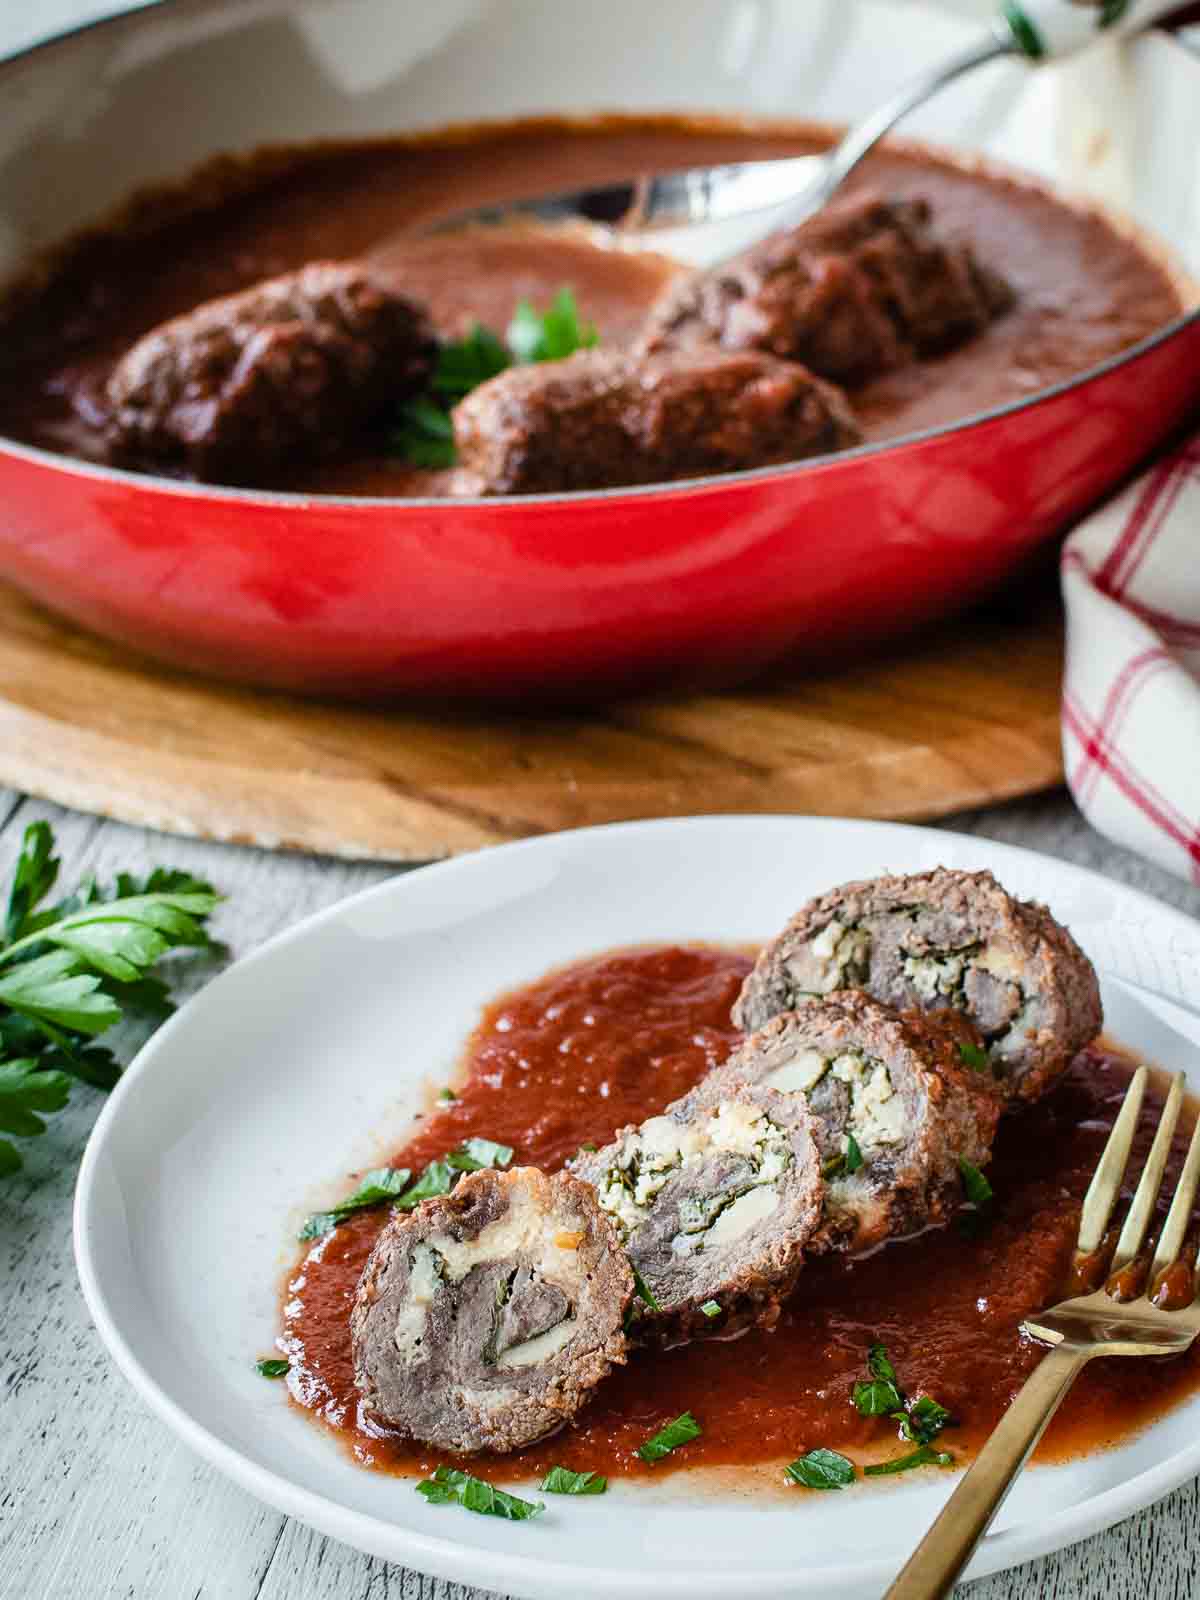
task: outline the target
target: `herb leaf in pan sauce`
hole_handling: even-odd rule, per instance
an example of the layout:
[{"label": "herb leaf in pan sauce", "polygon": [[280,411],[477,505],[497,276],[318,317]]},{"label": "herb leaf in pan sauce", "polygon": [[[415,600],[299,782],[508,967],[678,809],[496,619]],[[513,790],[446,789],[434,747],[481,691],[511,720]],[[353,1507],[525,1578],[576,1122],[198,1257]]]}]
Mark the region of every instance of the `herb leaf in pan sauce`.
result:
[{"label": "herb leaf in pan sauce", "polygon": [[527,1501],[496,1488],[492,1485],[461,1470],[439,1466],[431,1479],[422,1480],[414,1488],[432,1505],[455,1503],[470,1511],[514,1521],[530,1520],[545,1511],[545,1503]]},{"label": "herb leaf in pan sauce", "polygon": [[463,339],[442,343],[429,395],[410,400],[401,407],[390,441],[394,452],[417,467],[437,470],[454,466],[457,459],[453,435],[452,407],[472,390],[512,365],[560,360],[599,343],[595,325],[581,320],[571,288],[560,288],[547,310],[539,314],[528,300],[518,303],[504,341],[492,330],[476,322]]},{"label": "herb leaf in pan sauce", "polygon": [[277,1379],[286,1376],[291,1365],[287,1359],[271,1358],[256,1361],[256,1370],[260,1376],[270,1379]]},{"label": "herb leaf in pan sauce", "polygon": [[972,1069],[978,1071],[987,1071],[990,1066],[990,1058],[987,1050],[968,1042],[959,1042],[958,1047],[958,1052],[963,1063]]}]

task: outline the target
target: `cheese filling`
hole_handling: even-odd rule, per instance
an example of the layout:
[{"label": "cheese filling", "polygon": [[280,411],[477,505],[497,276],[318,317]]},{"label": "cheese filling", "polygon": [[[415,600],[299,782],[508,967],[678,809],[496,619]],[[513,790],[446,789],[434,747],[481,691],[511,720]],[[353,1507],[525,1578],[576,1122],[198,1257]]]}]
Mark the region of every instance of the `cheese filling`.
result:
[{"label": "cheese filling", "polygon": [[[659,1194],[677,1173],[698,1166],[709,1156],[723,1151],[747,1158],[752,1174],[737,1190],[686,1199],[679,1209],[685,1235],[708,1234],[709,1239],[717,1237],[717,1223],[752,1189],[774,1185],[792,1161],[787,1135],[754,1106],[731,1100],[720,1105],[715,1114],[707,1114],[686,1126],[665,1115],[649,1119],[621,1146],[616,1161],[598,1186],[599,1203],[613,1216],[623,1240],[627,1240],[647,1219]],[[737,1236],[727,1231],[735,1224],[728,1222],[724,1238]],[[743,1229],[751,1226],[753,1219],[748,1216]]]},{"label": "cheese filling", "polygon": [[847,1085],[851,1099],[848,1126],[865,1155],[882,1146],[900,1143],[908,1136],[909,1124],[903,1100],[895,1091],[886,1064],[857,1052],[844,1052],[836,1056],[826,1056],[814,1050],[801,1050],[766,1079],[768,1086],[780,1090],[810,1094],[827,1074]]}]

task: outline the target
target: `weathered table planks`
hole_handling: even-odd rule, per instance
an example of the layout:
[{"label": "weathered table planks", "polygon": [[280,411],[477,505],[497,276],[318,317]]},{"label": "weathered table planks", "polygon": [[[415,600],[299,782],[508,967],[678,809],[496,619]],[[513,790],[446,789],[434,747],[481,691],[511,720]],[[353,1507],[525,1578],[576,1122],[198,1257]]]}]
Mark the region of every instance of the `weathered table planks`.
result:
[{"label": "weathered table planks", "polygon": [[[0,1600],[482,1600],[478,1594],[369,1559],[259,1505],[197,1460],[143,1409],[103,1351],[82,1304],[71,1255],[71,1194],[79,1157],[102,1097],[81,1087],[30,1153],[24,1175],[0,1185]],[[47,815],[56,828],[68,883],[85,873],[173,860],[213,877],[229,896],[216,928],[238,956],[286,925],[387,875],[379,865],[297,857],[165,838],[0,792],[0,875],[10,871],[25,823]],[[1200,1591],[1200,1479],[1144,1513],[1076,1547],[969,1587],[970,1600],[1192,1600]],[[1062,796],[1049,797],[949,821],[951,825],[1056,853],[1124,879],[1200,915],[1200,894],[1105,842],[1085,826]]]},{"label": "weathered table planks", "polygon": [[1062,779],[1058,710],[1062,633],[1054,587],[1039,584],[976,614],[934,627],[882,657],[841,662],[832,670],[775,674],[769,683],[735,692],[641,699],[573,715],[509,716],[344,706],[258,693],[162,670],[58,620],[0,584],[0,783],[68,805],[181,834],[360,858],[424,860],[546,831],[651,816],[776,811],[921,820],[1047,788]]}]

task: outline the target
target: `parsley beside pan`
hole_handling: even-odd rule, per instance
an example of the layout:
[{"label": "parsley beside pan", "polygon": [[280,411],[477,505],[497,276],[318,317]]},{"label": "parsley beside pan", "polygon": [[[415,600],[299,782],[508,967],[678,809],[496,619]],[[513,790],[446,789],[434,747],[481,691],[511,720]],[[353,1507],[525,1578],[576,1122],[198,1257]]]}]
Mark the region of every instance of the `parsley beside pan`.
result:
[{"label": "parsley beside pan", "polygon": [[118,1022],[133,1015],[159,1020],[173,1009],[168,987],[157,968],[171,950],[211,948],[206,924],[219,899],[212,886],[186,873],[158,867],[143,879],[121,872],[110,885],[88,878],[70,895],[46,906],[60,869],[49,824],[37,821],[25,830],[6,905],[0,948],[0,1177],[17,1171],[24,1159],[14,1140],[41,1136],[47,1127],[43,1119],[66,1106],[73,1079],[107,1091],[114,1086],[123,1070],[111,1051],[92,1042]]},{"label": "parsley beside pan", "polygon": [[456,461],[451,410],[466,394],[512,365],[559,360],[598,343],[597,328],[580,318],[572,290],[562,287],[546,311],[539,313],[527,300],[519,303],[503,340],[493,331],[475,322],[464,338],[441,345],[429,395],[410,400],[403,405],[391,440],[395,452],[416,467],[436,469],[452,467]]}]

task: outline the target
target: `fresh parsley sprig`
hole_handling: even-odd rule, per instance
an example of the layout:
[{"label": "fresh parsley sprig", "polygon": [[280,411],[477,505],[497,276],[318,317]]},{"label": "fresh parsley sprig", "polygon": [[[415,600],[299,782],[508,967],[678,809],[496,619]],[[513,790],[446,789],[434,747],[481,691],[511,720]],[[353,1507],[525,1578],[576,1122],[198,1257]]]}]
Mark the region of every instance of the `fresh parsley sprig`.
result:
[{"label": "fresh parsley sprig", "polygon": [[599,343],[596,326],[581,319],[572,289],[561,288],[545,311],[539,313],[527,299],[518,304],[504,338],[476,321],[463,338],[441,344],[429,395],[409,400],[402,406],[390,441],[395,452],[416,467],[435,469],[451,468],[456,461],[451,410],[465,395],[512,365],[560,360]]},{"label": "fresh parsley sprig", "polygon": [[471,1512],[517,1521],[533,1519],[546,1510],[543,1502],[531,1502],[510,1494],[462,1470],[439,1466],[432,1477],[418,1483],[415,1490],[432,1505],[452,1503],[460,1505]]},{"label": "fresh parsley sprig", "polygon": [[[91,1041],[130,1014],[159,1019],[172,1009],[168,986],[155,969],[171,950],[212,948],[205,924],[220,900],[211,885],[185,872],[159,868],[142,878],[122,873],[107,887],[89,878],[74,893],[50,905],[43,904],[57,882],[60,866],[50,825],[38,821],[26,828],[6,902],[0,946],[0,1132],[20,1138],[37,1137],[46,1131],[43,1117],[66,1106],[72,1077],[104,1090],[112,1089],[122,1070],[110,1050]],[[22,1154],[9,1138],[0,1138],[0,1175],[15,1172],[22,1164]]]}]

